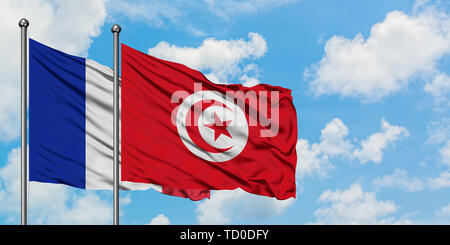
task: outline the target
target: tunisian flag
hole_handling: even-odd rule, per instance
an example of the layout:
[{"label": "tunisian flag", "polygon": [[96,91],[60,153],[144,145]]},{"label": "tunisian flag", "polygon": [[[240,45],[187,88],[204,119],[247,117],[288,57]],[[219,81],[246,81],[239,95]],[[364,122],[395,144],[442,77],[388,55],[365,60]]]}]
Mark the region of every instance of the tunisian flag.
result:
[{"label": "tunisian flag", "polygon": [[169,188],[200,190],[220,190],[240,188],[251,193],[284,199],[296,196],[295,173],[297,159],[295,147],[297,140],[297,122],[290,89],[262,84],[250,87],[235,84],[231,85],[215,84],[209,81],[202,73],[180,64],[159,59],[143,53],[122,44],[122,97],[121,101],[122,159],[122,180],[127,181],[157,184]]}]

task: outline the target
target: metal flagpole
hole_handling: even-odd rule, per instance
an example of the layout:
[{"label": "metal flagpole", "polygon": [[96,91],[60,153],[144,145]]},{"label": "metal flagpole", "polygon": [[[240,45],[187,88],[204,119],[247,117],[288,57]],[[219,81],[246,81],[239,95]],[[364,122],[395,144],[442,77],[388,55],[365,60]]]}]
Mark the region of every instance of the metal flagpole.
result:
[{"label": "metal flagpole", "polygon": [[28,177],[27,153],[28,149],[27,148],[27,74],[28,70],[27,63],[27,28],[29,25],[29,21],[23,17],[19,22],[19,26],[21,29],[21,225],[27,225],[27,175]]},{"label": "metal flagpole", "polygon": [[114,225],[119,225],[119,115],[119,77],[119,34],[121,30],[119,25],[116,24],[112,26],[111,30],[113,34],[114,42],[113,41],[114,57],[114,70],[113,77],[114,83],[113,95],[114,93],[113,104],[114,116],[113,129],[114,127],[113,136],[114,140],[113,144],[114,150],[114,158],[113,176],[114,180],[113,184],[113,191],[114,195],[113,214]]}]

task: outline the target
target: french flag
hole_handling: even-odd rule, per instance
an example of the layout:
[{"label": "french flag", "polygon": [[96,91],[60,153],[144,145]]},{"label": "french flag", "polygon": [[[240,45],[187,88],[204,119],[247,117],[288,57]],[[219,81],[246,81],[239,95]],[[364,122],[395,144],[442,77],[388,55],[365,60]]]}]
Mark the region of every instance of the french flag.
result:
[{"label": "french flag", "polygon": [[[113,184],[113,70],[92,60],[70,55],[44,45],[34,40],[29,39],[29,166],[29,180],[33,181],[64,184],[78,188],[100,190],[112,190]],[[209,190],[186,190],[167,188],[152,184],[121,181],[120,188],[126,190],[143,190],[152,188],[166,194],[185,197],[195,200],[200,200],[209,196]]]}]

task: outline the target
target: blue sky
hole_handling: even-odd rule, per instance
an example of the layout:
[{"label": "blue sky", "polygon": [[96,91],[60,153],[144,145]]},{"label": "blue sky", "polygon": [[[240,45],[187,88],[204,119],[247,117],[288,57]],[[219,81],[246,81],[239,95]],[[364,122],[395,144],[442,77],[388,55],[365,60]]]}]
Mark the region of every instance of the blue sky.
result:
[{"label": "blue sky", "polygon": [[[112,35],[109,28],[115,23],[122,25],[121,42],[140,50],[162,58],[177,61],[200,70],[214,82],[251,84],[262,83],[283,86],[292,90],[298,121],[297,199],[284,201],[252,195],[239,190],[213,192],[210,200],[196,202],[164,195],[152,190],[121,192],[121,224],[408,224],[450,224],[450,116],[449,112],[450,72],[450,5],[444,1],[407,0],[389,1],[374,0],[362,1],[302,0],[194,1],[88,1],[84,2],[32,0],[19,2],[2,0],[0,24],[5,28],[5,38],[0,39],[0,70],[4,76],[0,95],[0,224],[19,224],[19,134],[20,122],[18,20],[24,16],[30,20],[30,37],[66,52],[89,58],[112,67]],[[112,191],[85,191],[59,185],[30,183],[30,224],[112,224]]]}]

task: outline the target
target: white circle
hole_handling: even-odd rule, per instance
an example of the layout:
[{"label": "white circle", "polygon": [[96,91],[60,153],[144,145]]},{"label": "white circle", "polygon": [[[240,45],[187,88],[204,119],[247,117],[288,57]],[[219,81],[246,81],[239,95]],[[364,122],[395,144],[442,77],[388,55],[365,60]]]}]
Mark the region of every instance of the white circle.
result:
[{"label": "white circle", "polygon": [[[213,162],[222,162],[230,160],[240,154],[246,145],[248,137],[248,123],[244,113],[241,108],[231,101],[226,99],[226,95],[213,91],[200,91],[190,95],[184,99],[178,110],[176,119],[177,129],[180,137],[184,145],[193,153],[197,156],[205,160]],[[229,149],[224,152],[209,152],[201,148],[194,143],[187,132],[186,125],[186,117],[192,106],[204,100],[221,102],[226,108],[222,106],[211,105],[200,114],[198,124],[200,135],[205,142],[218,149]],[[232,138],[222,134],[215,141],[213,130],[204,125],[213,123],[214,114],[215,112],[222,121],[231,121],[228,125],[227,129]]]}]

